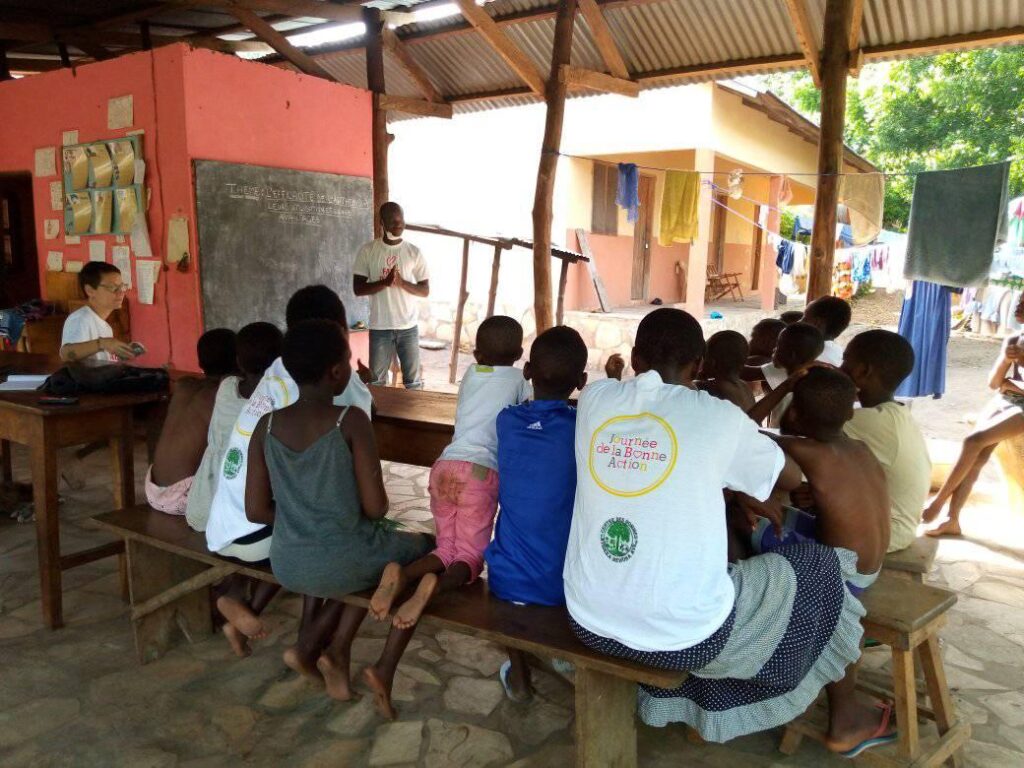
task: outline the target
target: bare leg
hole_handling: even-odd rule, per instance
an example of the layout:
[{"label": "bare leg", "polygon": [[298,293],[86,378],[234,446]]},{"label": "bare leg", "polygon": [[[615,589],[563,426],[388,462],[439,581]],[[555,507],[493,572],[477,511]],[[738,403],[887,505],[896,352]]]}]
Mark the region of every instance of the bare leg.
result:
[{"label": "bare leg", "polygon": [[330,643],[317,660],[317,668],[323,676],[328,695],[337,700],[346,701],[353,699],[350,678],[350,652],[352,642],[367,613],[367,609],[345,604],[338,626]]},{"label": "bare leg", "polygon": [[400,629],[408,629],[414,627],[431,598],[439,592],[451,590],[468,583],[471,578],[470,566],[461,562],[455,562],[438,577],[434,572],[424,575],[412,596],[401,605],[395,614],[393,625]]},{"label": "bare leg", "polygon": [[338,626],[345,605],[335,600],[326,600],[311,622],[301,627],[297,643],[284,651],[283,660],[288,667],[308,677],[320,678],[316,666],[316,661]]},{"label": "bare leg", "polygon": [[949,510],[949,519],[937,528],[927,531],[928,535],[935,537],[950,535],[959,536],[962,532],[959,522],[960,512],[970,496],[974,486],[982,470],[997,446],[993,445],[982,450],[970,471],[951,496]]},{"label": "bare leg", "polygon": [[411,628],[405,629],[391,628],[384,649],[376,664],[365,669],[362,676],[365,683],[373,693],[376,707],[379,713],[388,720],[396,720],[397,714],[391,702],[391,695],[395,672],[402,656],[415,631],[415,624]]},{"label": "bare leg", "polygon": [[848,751],[872,736],[878,729],[884,713],[879,707],[867,706],[858,700],[856,692],[856,666],[851,664],[845,677],[838,682],[827,685],[826,689],[829,705],[829,729],[825,744],[830,751],[839,752]]},{"label": "bare leg", "polygon": [[949,476],[931,503],[925,510],[922,516],[923,522],[931,522],[938,518],[946,502],[972,471],[981,454],[986,448],[993,447],[1003,441],[1024,433],[1024,414],[1016,410],[997,414],[989,420],[983,428],[975,431],[964,440],[960,454]]}]

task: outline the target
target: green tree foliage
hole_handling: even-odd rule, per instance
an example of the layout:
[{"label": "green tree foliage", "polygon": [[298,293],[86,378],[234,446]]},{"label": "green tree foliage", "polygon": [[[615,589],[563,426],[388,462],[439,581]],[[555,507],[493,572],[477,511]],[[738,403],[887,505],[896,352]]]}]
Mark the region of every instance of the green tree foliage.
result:
[{"label": "green tree foliage", "polygon": [[[899,173],[970,166],[1024,157],[1024,45],[950,53],[892,63],[865,66],[860,78],[849,80],[845,137],[848,145],[886,172]],[[812,120],[820,116],[820,95],[806,72],[763,77],[765,85]],[[885,223],[888,228],[904,230],[908,220],[914,180],[913,176],[891,176],[887,181]],[[1024,161],[1018,159],[1011,168],[1010,195],[1024,195]]]}]

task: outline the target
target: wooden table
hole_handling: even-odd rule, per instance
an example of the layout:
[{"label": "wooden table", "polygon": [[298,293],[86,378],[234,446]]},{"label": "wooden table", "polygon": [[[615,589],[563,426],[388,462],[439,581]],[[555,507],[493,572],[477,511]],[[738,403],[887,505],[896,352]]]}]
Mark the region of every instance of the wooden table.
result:
[{"label": "wooden table", "polygon": [[[123,550],[123,542],[118,541],[71,554],[61,555],[59,538],[57,453],[59,449],[94,442],[109,442],[111,447],[114,507],[118,509],[135,505],[135,490],[133,456],[133,410],[140,406],[165,400],[164,393],[120,395],[84,395],[75,406],[45,406],[39,404],[40,392],[2,392],[0,396],[0,479],[7,484],[13,481],[10,443],[27,446],[29,453],[37,531],[37,542],[43,616],[47,626],[54,629],[62,626],[62,571],[119,553]],[[60,366],[60,361],[50,356],[19,353],[0,353],[0,369],[12,366],[14,373],[48,373]]]},{"label": "wooden table", "polygon": [[431,466],[452,439],[454,428],[457,398],[456,394],[384,387],[371,387],[375,408],[373,419],[379,455],[384,460],[422,466]]}]

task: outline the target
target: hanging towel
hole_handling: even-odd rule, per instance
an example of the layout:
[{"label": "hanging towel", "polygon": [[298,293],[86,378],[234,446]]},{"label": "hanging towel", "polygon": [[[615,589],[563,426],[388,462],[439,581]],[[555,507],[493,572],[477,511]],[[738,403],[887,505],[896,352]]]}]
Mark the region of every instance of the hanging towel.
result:
[{"label": "hanging towel", "polygon": [[911,375],[897,388],[896,395],[903,397],[941,397],[945,390],[947,346],[950,335],[951,313],[951,289],[945,286],[923,281],[915,281],[904,300],[898,330],[900,335],[906,338],[914,349],[915,361]]},{"label": "hanging towel", "polygon": [[904,272],[904,276],[951,286],[977,285],[988,279],[996,245],[1005,240],[1009,162],[955,170],[918,173],[912,201]]},{"label": "hanging towel", "polygon": [[664,246],[669,246],[676,242],[691,242],[698,237],[698,206],[700,190],[700,173],[695,171],[667,171],[660,218],[659,243]]},{"label": "hanging towel", "polygon": [[776,264],[778,268],[783,274],[788,275],[792,273],[794,268],[794,248],[792,243],[787,240],[782,240],[779,245],[777,255]]},{"label": "hanging towel", "polygon": [[838,192],[838,200],[847,206],[852,230],[852,245],[857,246],[866,245],[874,240],[881,230],[884,206],[885,176],[877,173],[864,173],[862,174],[847,174],[840,177]]},{"label": "hanging towel", "polygon": [[627,211],[627,219],[629,223],[634,223],[638,220],[639,212],[638,185],[638,168],[636,164],[630,163],[619,163],[618,168],[618,180],[616,200],[616,204]]}]

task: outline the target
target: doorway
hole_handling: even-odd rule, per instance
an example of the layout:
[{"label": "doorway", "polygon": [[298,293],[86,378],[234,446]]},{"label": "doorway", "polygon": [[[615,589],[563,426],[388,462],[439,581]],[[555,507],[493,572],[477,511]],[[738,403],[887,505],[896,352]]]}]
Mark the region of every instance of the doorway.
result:
[{"label": "doorway", "polygon": [[640,174],[638,181],[639,216],[634,226],[633,241],[633,258],[631,288],[631,299],[647,301],[650,286],[651,254],[653,227],[654,176]]},{"label": "doorway", "polygon": [[13,307],[41,296],[35,234],[32,188],[32,178],[30,174],[0,174],[0,308]]}]

